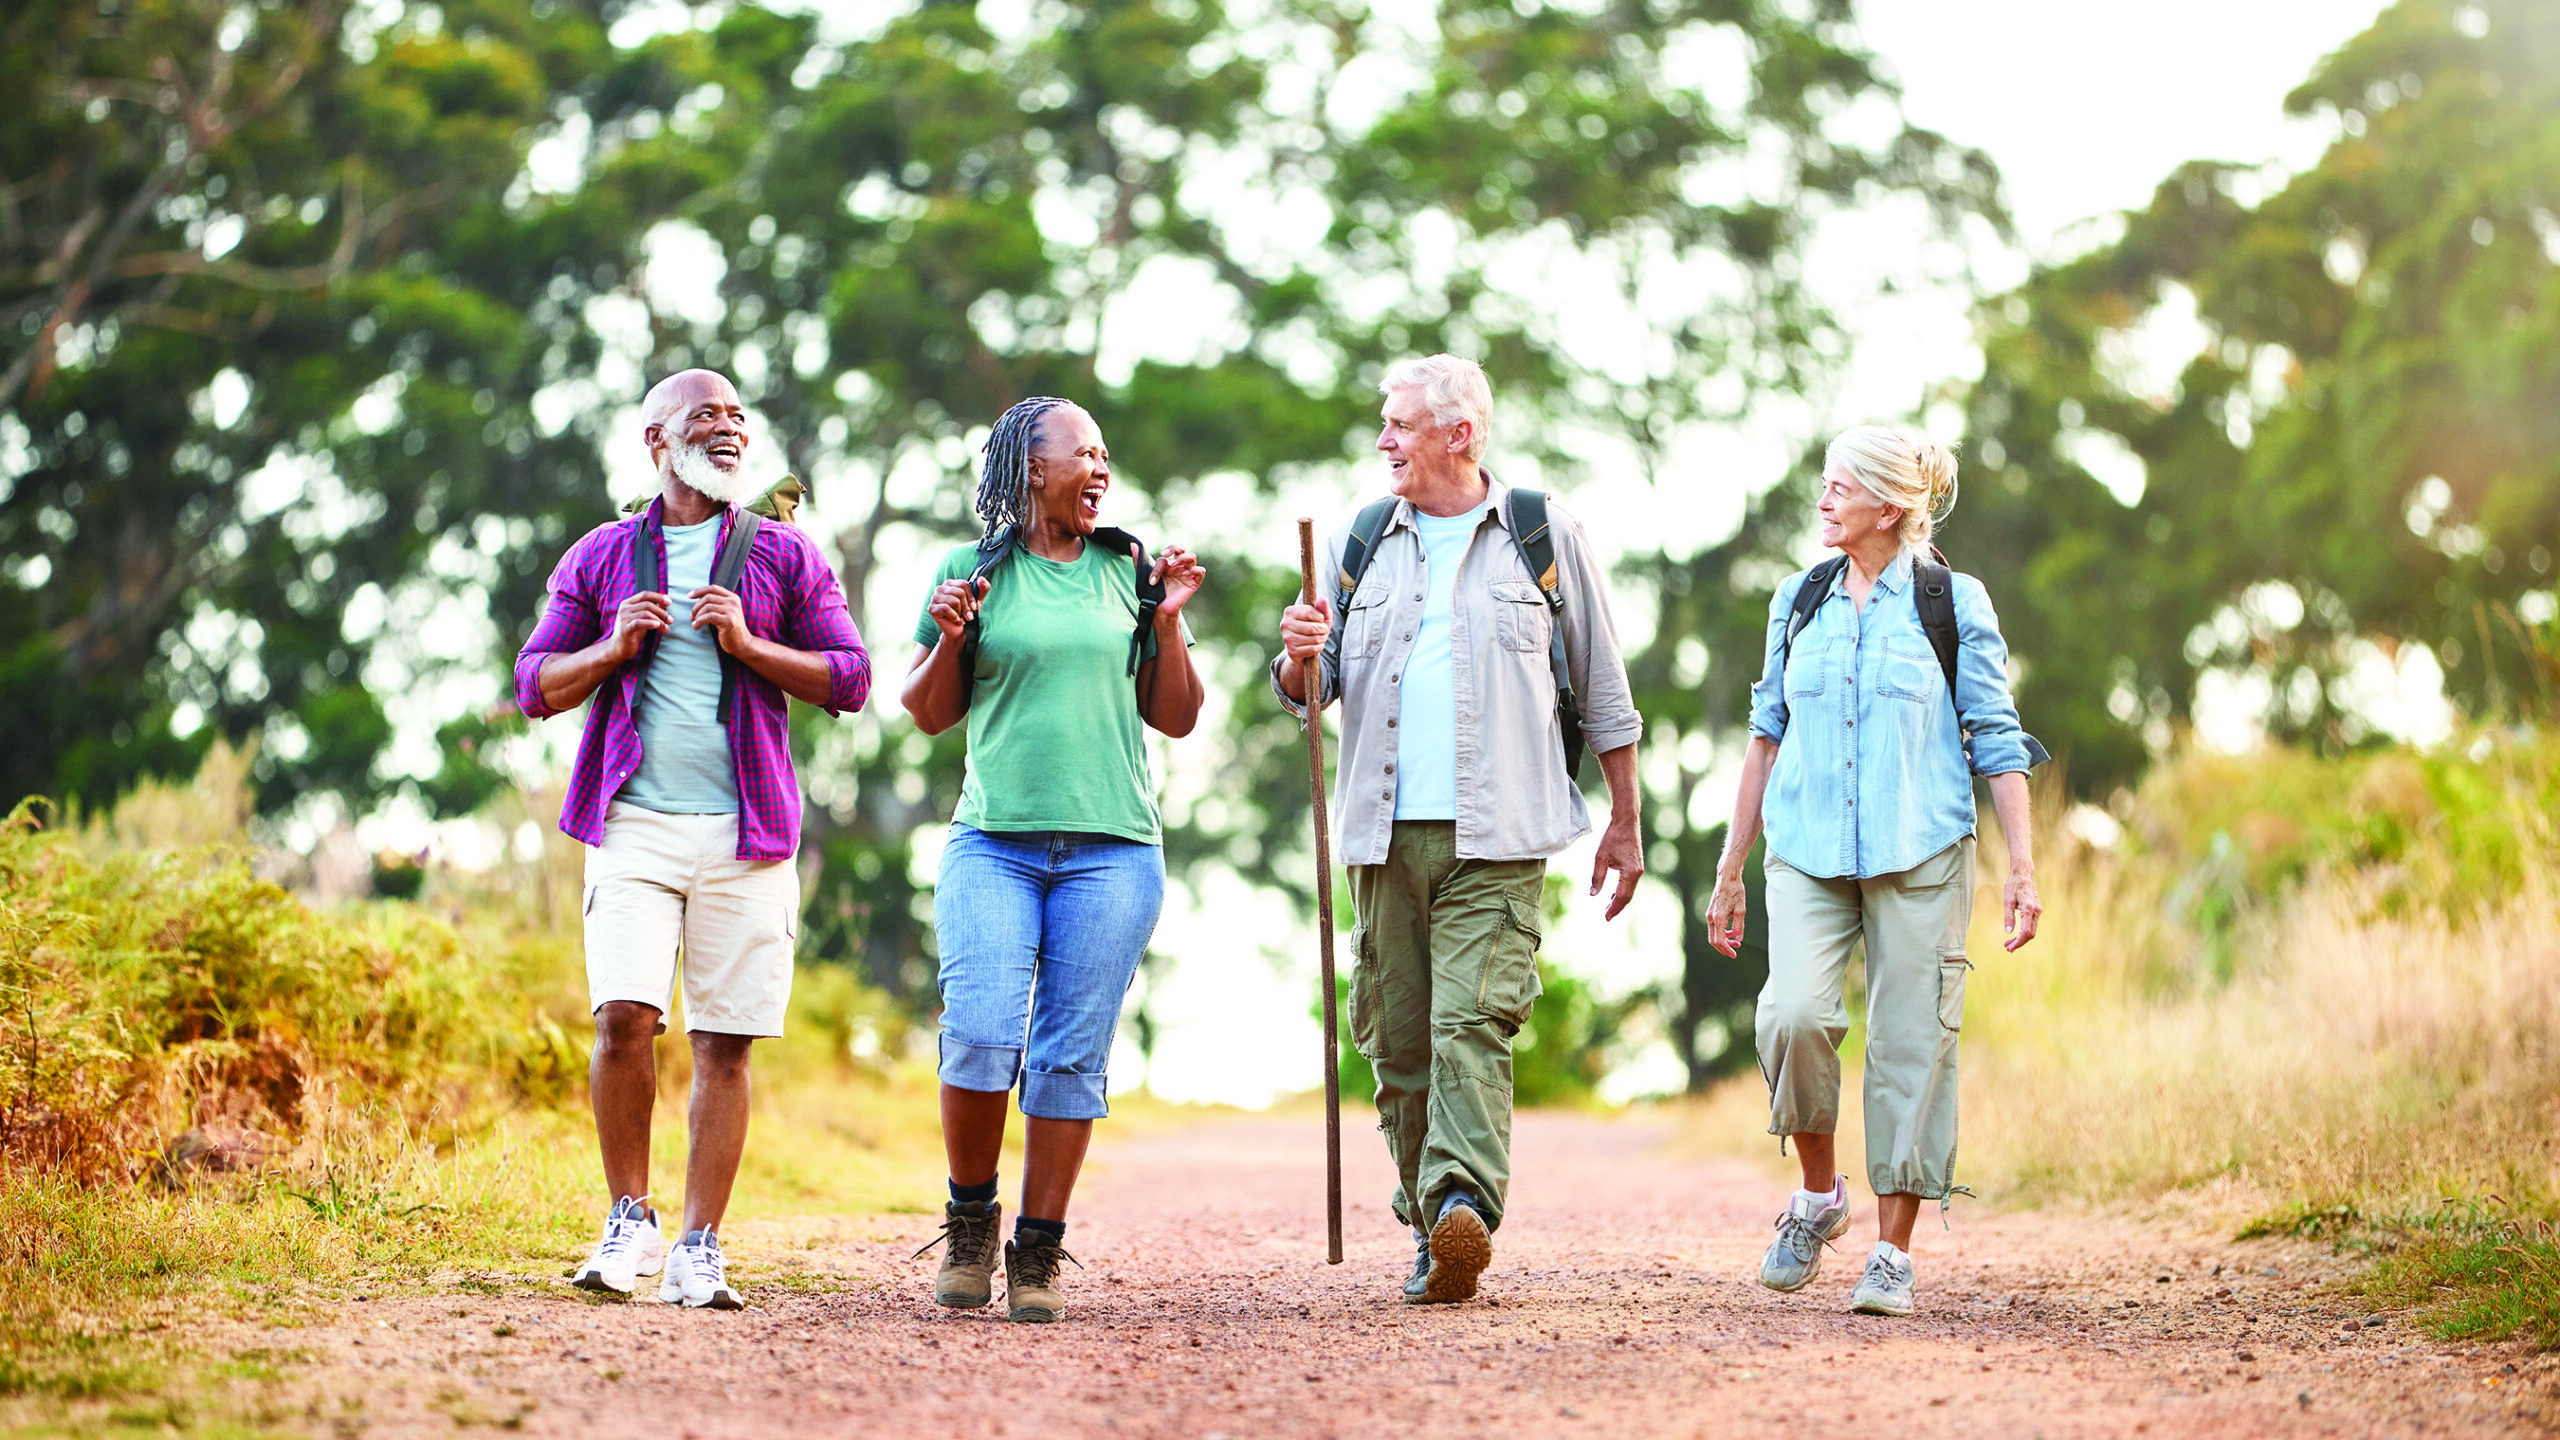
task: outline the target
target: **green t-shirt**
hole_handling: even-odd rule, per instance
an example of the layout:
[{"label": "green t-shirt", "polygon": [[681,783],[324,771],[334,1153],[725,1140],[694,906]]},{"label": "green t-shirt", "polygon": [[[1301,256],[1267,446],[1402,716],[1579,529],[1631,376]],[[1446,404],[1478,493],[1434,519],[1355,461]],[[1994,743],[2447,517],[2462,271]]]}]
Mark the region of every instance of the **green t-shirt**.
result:
[{"label": "green t-shirt", "polygon": [[[1127,660],[1138,611],[1133,560],[1088,542],[1078,561],[1050,561],[1019,547],[989,574],[967,729],[966,773],[955,821],[986,832],[1089,831],[1156,845],[1162,840],[1156,792]],[[978,564],[975,545],[962,544],[947,552],[933,583],[968,577]],[[916,642],[929,648],[941,638],[929,609],[920,609]]]}]

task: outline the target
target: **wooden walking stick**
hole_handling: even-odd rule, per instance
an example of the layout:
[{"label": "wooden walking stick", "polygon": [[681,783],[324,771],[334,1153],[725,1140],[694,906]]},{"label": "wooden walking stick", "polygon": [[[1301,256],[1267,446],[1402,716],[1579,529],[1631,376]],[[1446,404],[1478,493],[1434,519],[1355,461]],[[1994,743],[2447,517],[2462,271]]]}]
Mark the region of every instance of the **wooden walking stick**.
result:
[{"label": "wooden walking stick", "polygon": [[[1327,1159],[1327,1263],[1343,1263],[1340,1098],[1332,879],[1323,750],[1320,662],[1302,669],[1307,678],[1306,732],[1310,770],[1312,812],[1318,868],[1316,885],[1319,915]],[[1302,604],[1317,604],[1313,519],[1301,516],[1298,523],[1302,563]]]}]

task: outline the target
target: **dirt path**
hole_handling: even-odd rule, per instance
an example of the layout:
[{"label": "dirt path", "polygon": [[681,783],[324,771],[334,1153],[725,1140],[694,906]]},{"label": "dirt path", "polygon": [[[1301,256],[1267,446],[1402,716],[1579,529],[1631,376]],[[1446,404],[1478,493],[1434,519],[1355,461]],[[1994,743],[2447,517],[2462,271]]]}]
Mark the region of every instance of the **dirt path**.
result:
[{"label": "dirt path", "polygon": [[335,1324],[289,1337],[315,1361],[294,1380],[285,1423],[341,1433],[445,1435],[479,1422],[544,1434],[988,1436],[1871,1435],[2263,1437],[2540,1433],[2560,1411],[2560,1367],[2502,1347],[2442,1348],[2397,1319],[2362,1325],[2336,1288],[2346,1269],[2306,1246],[2238,1245],[2124,1221],[1989,1212],[1960,1202],[1952,1234],[1929,1218],[1919,1243],[1921,1316],[1893,1322],[1844,1313],[1872,1229],[1867,1213],[1808,1292],[1780,1297],[1750,1281],[1779,1194],[1749,1166],[1666,1157],[1663,1129],[1643,1123],[1530,1115],[1518,1127],[1519,1180],[1482,1299],[1457,1308],[1411,1308],[1397,1302],[1411,1250],[1383,1209],[1387,1173],[1374,1134],[1351,1127],[1347,1263],[1322,1264],[1320,1129],[1303,1121],[1237,1119],[1098,1147],[1074,1221],[1069,1320],[1054,1327],[1010,1326],[1000,1311],[942,1313],[929,1304],[930,1263],[906,1260],[934,1226],[919,1215],[827,1217],[737,1229],[733,1264],[796,1253],[818,1290],[763,1283],[741,1315],[588,1303],[550,1274],[500,1292],[350,1303]]}]

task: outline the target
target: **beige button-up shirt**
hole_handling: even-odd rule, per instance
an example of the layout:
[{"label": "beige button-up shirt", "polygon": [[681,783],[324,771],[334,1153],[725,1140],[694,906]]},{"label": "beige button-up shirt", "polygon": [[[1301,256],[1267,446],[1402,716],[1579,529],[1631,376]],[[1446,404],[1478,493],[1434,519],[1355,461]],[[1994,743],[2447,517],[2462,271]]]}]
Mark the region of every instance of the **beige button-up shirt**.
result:
[{"label": "beige button-up shirt", "polygon": [[[1456,846],[1461,858],[1496,860],[1543,858],[1557,854],[1593,828],[1583,795],[1566,773],[1549,652],[1552,616],[1519,548],[1505,529],[1505,486],[1491,482],[1492,504],[1463,555],[1453,596],[1451,645],[1456,707]],[[1325,705],[1339,698],[1345,709],[1333,797],[1337,859],[1352,866],[1385,863],[1394,820],[1401,678],[1424,613],[1425,554],[1410,501],[1400,501],[1377,538],[1371,562],[1339,624],[1343,628],[1340,675],[1321,665],[1317,694]],[[1635,742],[1642,732],[1602,579],[1579,523],[1550,497],[1548,507],[1561,586],[1567,667],[1577,698],[1587,750],[1595,756]],[[1347,522],[1329,536],[1317,575],[1338,578],[1350,527]],[[1270,680],[1283,705],[1303,720],[1306,709],[1278,687],[1278,668],[1286,655],[1272,661]]]}]

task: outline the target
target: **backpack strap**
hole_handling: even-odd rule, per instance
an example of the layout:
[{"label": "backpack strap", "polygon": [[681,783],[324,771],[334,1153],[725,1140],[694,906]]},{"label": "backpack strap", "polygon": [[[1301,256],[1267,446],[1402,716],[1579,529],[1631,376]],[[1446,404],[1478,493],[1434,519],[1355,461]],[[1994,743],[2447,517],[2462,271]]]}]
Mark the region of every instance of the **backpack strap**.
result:
[{"label": "backpack strap", "polygon": [[1810,567],[1793,599],[1781,648],[1780,659],[1782,673],[1790,653],[1793,640],[1810,621],[1830,592],[1847,560],[1846,555],[1838,555]]},{"label": "backpack strap", "polygon": [[[630,532],[630,558],[635,594],[663,591],[664,585],[660,552],[660,524],[656,507],[644,508]],[[636,661],[639,674],[644,676],[655,655],[660,635],[654,632],[644,636]],[[635,727],[639,720],[640,687],[635,687],[630,699],[629,716]]]},{"label": "backpack strap", "polygon": [[1397,499],[1391,495],[1372,502],[1357,513],[1347,535],[1332,599],[1332,618],[1310,703],[1313,709],[1323,708],[1323,675],[1334,675],[1339,686],[1342,640],[1349,603],[1374,554],[1375,541],[1396,509]]},{"label": "backpack strap", "polygon": [[[741,506],[732,510],[728,533],[714,562],[709,583],[743,596],[742,584],[744,571],[756,537],[766,518]],[[716,714],[726,720],[736,687],[737,661],[722,648],[720,655],[722,674],[722,693]]]},{"label": "backpack strap", "polygon": [[1551,614],[1549,657],[1557,698],[1557,710],[1568,776],[1578,782],[1584,750],[1577,698],[1571,682],[1565,646],[1564,604],[1546,495],[1541,491],[1513,488],[1504,497],[1505,522]]},{"label": "backpack strap", "polygon": [[1135,586],[1138,609],[1136,628],[1132,636],[1126,674],[1133,678],[1137,676],[1154,618],[1165,597],[1166,590],[1161,577],[1154,574],[1145,543],[1129,531],[1113,527],[1098,527],[1088,538],[1088,543],[1097,543],[1112,551],[1131,554],[1136,567]]},{"label": "backpack strap", "polygon": [[1929,559],[1914,558],[1915,601],[1922,627],[1939,661],[1952,703],[1956,690],[1959,638],[1952,593],[1952,570],[1933,548]]},{"label": "backpack strap", "polygon": [[[973,592],[980,582],[987,580],[993,570],[1011,555],[1019,533],[1018,527],[1010,527],[994,535],[983,537],[977,544],[977,563],[968,577]],[[975,661],[983,628],[981,619],[974,612],[964,626],[960,658],[963,714],[971,701],[974,685]]]}]

